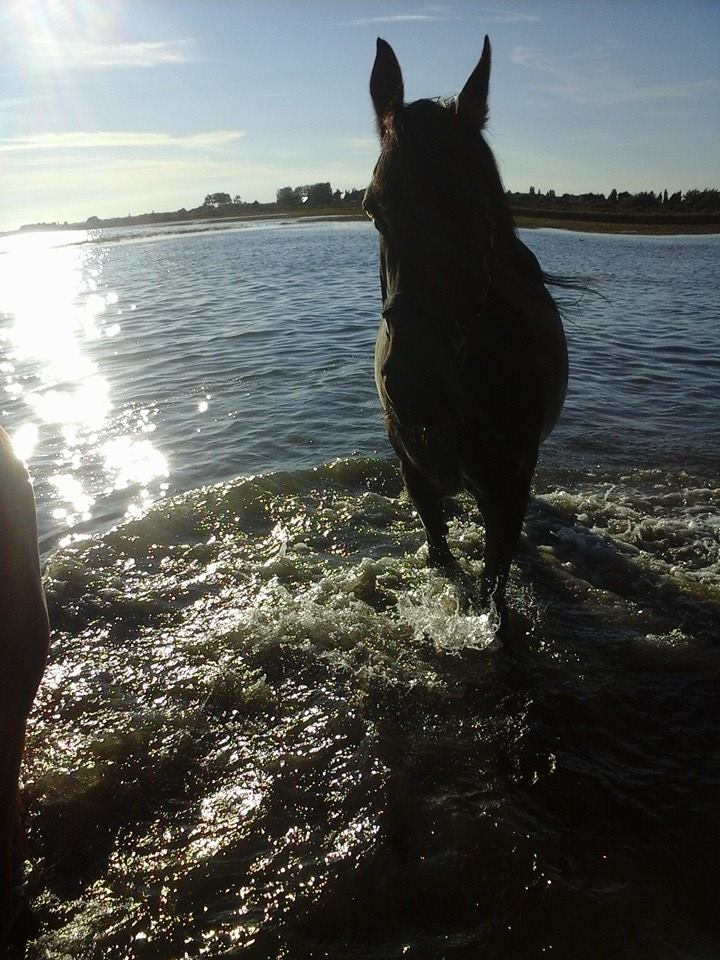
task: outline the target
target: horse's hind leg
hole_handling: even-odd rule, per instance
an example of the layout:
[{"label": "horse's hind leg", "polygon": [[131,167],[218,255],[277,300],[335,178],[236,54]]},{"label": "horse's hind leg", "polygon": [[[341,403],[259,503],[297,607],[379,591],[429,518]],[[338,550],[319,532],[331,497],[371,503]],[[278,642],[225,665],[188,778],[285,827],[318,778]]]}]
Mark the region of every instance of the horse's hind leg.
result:
[{"label": "horse's hind leg", "polygon": [[442,501],[442,496],[436,487],[431,484],[424,475],[403,458],[401,462],[401,470],[404,482],[410,498],[417,510],[425,530],[428,546],[428,566],[445,567],[452,565],[454,561],[447,544],[447,528]]},{"label": "horse's hind leg", "polygon": [[493,600],[499,612],[503,613],[505,606],[505,592],[511,564],[522,528],[530,493],[530,488],[535,462],[534,457],[532,463],[513,476],[505,474],[494,477],[493,481],[473,490],[485,523],[485,557],[481,588],[481,598],[484,605]]}]

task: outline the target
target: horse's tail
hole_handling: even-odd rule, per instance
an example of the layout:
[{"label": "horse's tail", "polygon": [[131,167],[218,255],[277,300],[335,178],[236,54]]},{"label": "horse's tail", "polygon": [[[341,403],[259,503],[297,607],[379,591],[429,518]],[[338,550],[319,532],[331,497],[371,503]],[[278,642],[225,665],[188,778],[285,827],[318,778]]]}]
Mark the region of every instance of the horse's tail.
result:
[{"label": "horse's tail", "polygon": [[543,272],[543,277],[544,283],[548,286],[566,290],[578,292],[580,295],[576,301],[569,306],[577,307],[584,299],[588,295],[596,296],[603,300],[608,304],[612,301],[595,286],[596,281],[594,278],[587,278],[571,275],[562,275]]}]

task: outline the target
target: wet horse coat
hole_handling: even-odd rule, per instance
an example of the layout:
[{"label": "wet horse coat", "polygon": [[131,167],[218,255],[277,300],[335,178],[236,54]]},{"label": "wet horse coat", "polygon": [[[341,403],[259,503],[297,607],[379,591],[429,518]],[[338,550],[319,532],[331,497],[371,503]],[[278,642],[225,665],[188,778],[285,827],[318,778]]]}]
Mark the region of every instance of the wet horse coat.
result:
[{"label": "wet horse coat", "polygon": [[0,426],[0,947],[4,941],[11,918],[11,893],[14,867],[20,858],[18,849],[22,834],[18,801],[18,781],[24,744],[26,721],[45,667],[49,637],[48,619],[40,571],[34,498],[31,484],[25,467],[14,455],[8,436]]},{"label": "wet horse coat", "polygon": [[402,73],[391,47],[380,38],[370,86],[382,147],[363,206],[380,233],[382,317],[375,348],[375,380],[385,412],[389,439],[399,457],[406,488],[424,524],[431,565],[448,566],[453,562],[447,543],[442,498],[466,489],[475,497],[486,525],[485,563],[481,589],[483,603],[493,598],[502,610],[509,569],[525,514],[540,444],[550,432],[561,410],[567,383],[567,352],[561,320],[536,259],[518,238],[493,156],[481,133],[486,121],[491,54],[487,36],[480,61],[457,99],[447,102],[424,100],[404,105]]}]

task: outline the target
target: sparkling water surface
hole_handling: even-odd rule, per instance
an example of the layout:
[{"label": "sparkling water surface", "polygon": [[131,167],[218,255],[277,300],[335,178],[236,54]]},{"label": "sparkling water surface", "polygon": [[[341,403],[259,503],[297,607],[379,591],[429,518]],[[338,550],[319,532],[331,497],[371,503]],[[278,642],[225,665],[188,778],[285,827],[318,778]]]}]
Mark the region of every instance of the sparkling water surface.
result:
[{"label": "sparkling water surface", "polygon": [[[510,639],[500,647],[492,615],[468,612],[453,586],[425,566],[423,538],[390,456],[373,382],[372,351],[379,309],[376,235],[366,223],[272,223],[24,235],[0,238],[0,416],[33,475],[54,636],[51,659],[29,730],[24,792],[29,809],[30,857],[27,886],[39,928],[27,933],[27,958],[183,957],[334,958],[716,957],[719,934],[716,905],[720,858],[720,516],[718,512],[720,333],[717,237],[599,236],[544,230],[521,232],[548,272],[586,277],[602,297],[559,290],[570,348],[571,378],[563,418],[544,448],[512,580]],[[471,582],[482,570],[483,532],[470,503],[460,497],[450,521],[450,545]]]}]

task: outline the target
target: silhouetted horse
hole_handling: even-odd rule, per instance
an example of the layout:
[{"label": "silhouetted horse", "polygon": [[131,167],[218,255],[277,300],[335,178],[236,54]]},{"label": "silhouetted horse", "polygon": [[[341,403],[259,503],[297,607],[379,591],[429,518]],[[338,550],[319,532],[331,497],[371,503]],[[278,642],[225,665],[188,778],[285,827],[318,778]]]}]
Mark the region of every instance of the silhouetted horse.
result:
[{"label": "silhouetted horse", "polygon": [[26,721],[45,667],[49,637],[48,619],[40,571],[34,498],[26,468],[14,455],[8,436],[0,426],[0,951],[7,933],[11,918],[11,895],[14,867],[19,865],[22,834],[18,797],[18,780],[24,744]]},{"label": "silhouetted horse", "polygon": [[380,233],[382,317],[375,350],[375,382],[385,411],[389,438],[399,458],[406,487],[428,535],[429,564],[448,567],[453,561],[447,543],[442,498],[465,488],[474,495],[485,522],[485,562],[480,595],[485,604],[492,596],[501,610],[510,565],[522,526],[540,443],[548,436],[561,410],[567,383],[567,353],[562,323],[536,258],[518,238],[494,158],[481,133],[486,121],[491,52],[486,36],[481,59],[458,97],[449,101],[421,100],[404,105],[402,73],[392,48],[379,38],[370,86],[382,147],[363,206]]}]

